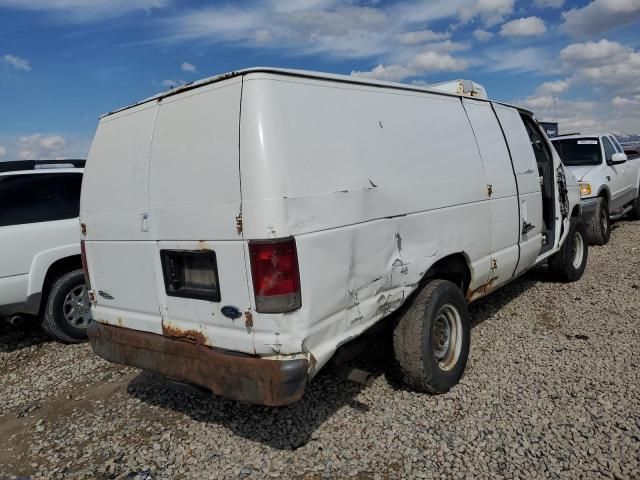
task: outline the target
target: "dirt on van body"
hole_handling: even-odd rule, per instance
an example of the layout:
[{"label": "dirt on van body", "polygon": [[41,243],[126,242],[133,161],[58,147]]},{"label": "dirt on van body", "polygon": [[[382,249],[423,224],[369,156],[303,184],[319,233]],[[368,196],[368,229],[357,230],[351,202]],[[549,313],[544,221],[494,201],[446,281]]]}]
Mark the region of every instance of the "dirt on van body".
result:
[{"label": "dirt on van body", "polygon": [[109,364],[93,355],[88,345],[65,345],[52,341],[37,328],[0,327],[0,478],[174,479],[199,478],[336,478],[379,479],[408,478],[640,478],[640,222],[616,223],[609,246],[591,248],[588,268],[582,280],[574,284],[551,283],[541,268],[470,307],[474,321],[470,362],[461,384],[445,395],[432,396],[410,392],[399,386],[393,372],[389,339],[379,334],[357,364],[378,375],[372,387],[365,388],[322,373],[312,381],[301,403],[278,409],[240,404],[127,367]]}]

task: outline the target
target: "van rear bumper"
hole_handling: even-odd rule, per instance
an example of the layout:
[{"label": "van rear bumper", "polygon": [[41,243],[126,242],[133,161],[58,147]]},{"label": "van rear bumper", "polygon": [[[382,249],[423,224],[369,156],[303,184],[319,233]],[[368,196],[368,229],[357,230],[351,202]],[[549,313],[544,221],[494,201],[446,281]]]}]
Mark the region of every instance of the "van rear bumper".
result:
[{"label": "van rear bumper", "polygon": [[280,360],[271,360],[238,353],[218,350],[188,340],[168,338],[161,335],[93,322],[88,329],[88,334],[93,351],[106,360],[159,373],[174,379],[199,385],[209,389],[216,394],[236,400],[270,406],[279,406],[291,404],[301,399],[307,382],[309,363],[307,359]]}]

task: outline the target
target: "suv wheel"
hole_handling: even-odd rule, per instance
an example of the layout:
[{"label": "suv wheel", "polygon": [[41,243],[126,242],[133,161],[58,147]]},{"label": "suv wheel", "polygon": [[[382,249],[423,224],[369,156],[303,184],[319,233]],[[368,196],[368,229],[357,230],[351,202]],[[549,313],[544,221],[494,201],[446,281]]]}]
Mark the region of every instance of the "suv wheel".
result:
[{"label": "suv wheel", "polygon": [[42,322],[43,328],[58,340],[69,343],[77,343],[87,340],[87,327],[92,320],[89,300],[83,270],[76,270],[62,276],[55,280],[47,299],[46,307]]},{"label": "suv wheel", "polygon": [[444,280],[434,280],[426,285],[413,298],[410,305],[403,313],[393,335],[393,342],[395,355],[403,382],[414,390],[438,394],[447,392],[458,383],[464,371],[468,359],[470,342],[470,319],[466,301],[460,288],[451,282]]},{"label": "suv wheel", "polygon": [[582,276],[586,267],[588,256],[587,229],[583,220],[577,217],[573,217],[570,221],[569,233],[559,251],[549,260],[548,265],[551,273],[559,280],[563,282],[573,282],[579,280]]},{"label": "suv wheel", "polygon": [[609,242],[611,228],[610,221],[610,217],[607,199],[602,197],[598,197],[595,210],[594,215],[589,224],[587,232],[589,243],[596,245],[604,245]]}]

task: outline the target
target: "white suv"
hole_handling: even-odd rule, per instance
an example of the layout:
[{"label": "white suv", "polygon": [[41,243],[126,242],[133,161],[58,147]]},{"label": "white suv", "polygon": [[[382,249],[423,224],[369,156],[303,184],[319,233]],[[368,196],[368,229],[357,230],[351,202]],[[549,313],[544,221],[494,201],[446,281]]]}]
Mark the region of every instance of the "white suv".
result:
[{"label": "white suv", "polygon": [[63,342],[78,342],[86,339],[86,330],[91,317],[81,258],[78,217],[81,184],[85,160],[32,160],[0,163],[0,250],[3,256],[0,265],[0,316],[15,324],[26,316],[39,316],[46,331]]}]

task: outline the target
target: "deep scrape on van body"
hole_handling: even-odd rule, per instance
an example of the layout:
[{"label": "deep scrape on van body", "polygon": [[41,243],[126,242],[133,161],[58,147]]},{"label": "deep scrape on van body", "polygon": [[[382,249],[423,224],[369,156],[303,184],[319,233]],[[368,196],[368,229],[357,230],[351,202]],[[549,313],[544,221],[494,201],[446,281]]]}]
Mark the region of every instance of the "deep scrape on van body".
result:
[{"label": "deep scrape on van body", "polygon": [[[94,294],[93,314],[96,321],[90,332],[93,349],[108,360],[134,365],[210,388],[216,393],[247,401],[272,405],[288,404],[302,397],[306,382],[329,361],[338,346],[356,337],[409,300],[412,306],[396,329],[396,351],[418,348],[403,337],[417,338],[423,367],[405,365],[403,379],[416,389],[444,393],[460,379],[468,353],[469,330],[465,296],[474,301],[544,260],[569,281],[580,277],[586,261],[586,245],[581,245],[578,190],[529,112],[483,100],[407,86],[306,72],[254,69],[209,79],[147,100],[103,117],[91,148],[84,181],[81,208],[88,273],[93,291],[108,292],[110,298]],[[566,252],[566,237],[581,246]]]}]

